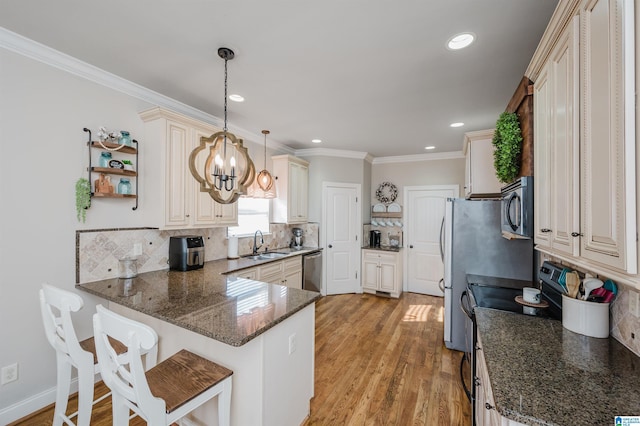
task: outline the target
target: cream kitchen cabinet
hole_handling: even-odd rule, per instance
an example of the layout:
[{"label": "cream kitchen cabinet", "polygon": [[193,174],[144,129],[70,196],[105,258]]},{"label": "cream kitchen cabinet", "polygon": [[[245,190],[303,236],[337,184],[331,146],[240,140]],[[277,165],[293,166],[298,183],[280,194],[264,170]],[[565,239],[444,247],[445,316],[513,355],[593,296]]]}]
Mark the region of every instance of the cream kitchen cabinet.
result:
[{"label": "cream kitchen cabinet", "polygon": [[161,108],[153,108],[139,114],[145,123],[146,136],[152,145],[145,157],[145,202],[147,206],[145,210],[151,215],[151,224],[162,229],[182,229],[237,225],[237,203],[223,205],[215,202],[208,193],[199,191],[199,184],[191,174],[189,167],[189,154],[200,142],[202,136],[208,137],[220,130],[213,126]]},{"label": "cream kitchen cabinet", "polygon": [[277,284],[298,289],[302,289],[302,260],[301,256],[296,256],[279,261],[271,262],[258,267],[257,280],[274,284]]},{"label": "cream kitchen cabinet", "polygon": [[575,16],[560,37],[546,64],[534,86],[535,152],[534,174],[537,180],[534,185],[535,197],[535,243],[542,247],[569,255],[579,255],[578,241],[573,235],[579,232],[579,133],[578,129],[579,121],[579,88],[578,53],[579,17]]},{"label": "cream kitchen cabinet", "polygon": [[375,294],[383,293],[396,298],[400,296],[402,281],[402,258],[400,252],[389,252],[378,250],[372,250],[364,249],[362,252],[362,284],[364,292]]},{"label": "cream kitchen cabinet", "polygon": [[494,130],[477,131],[465,133],[463,150],[465,157],[465,198],[480,197],[499,196],[501,192],[501,185],[495,173],[493,156],[494,148],[492,142]]},{"label": "cream kitchen cabinet", "polygon": [[272,156],[273,166],[273,173],[276,178],[276,182],[277,197],[273,201],[273,207],[272,220],[276,223],[287,223],[292,224],[308,222],[308,162],[299,158],[288,155]]},{"label": "cream kitchen cabinet", "polygon": [[523,424],[516,421],[505,418],[497,411],[493,395],[489,376],[480,341],[476,350],[476,378],[475,383],[476,387],[475,412],[476,420],[475,424],[478,426],[524,426]]},{"label": "cream kitchen cabinet", "polygon": [[549,27],[552,31],[564,27],[559,36],[545,34],[527,73],[534,82],[535,133],[536,219],[535,241],[538,249],[595,272],[637,274],[637,254],[636,181],[634,72],[633,31],[632,0],[581,0],[572,8],[566,5],[558,9],[562,15],[553,17]]}]

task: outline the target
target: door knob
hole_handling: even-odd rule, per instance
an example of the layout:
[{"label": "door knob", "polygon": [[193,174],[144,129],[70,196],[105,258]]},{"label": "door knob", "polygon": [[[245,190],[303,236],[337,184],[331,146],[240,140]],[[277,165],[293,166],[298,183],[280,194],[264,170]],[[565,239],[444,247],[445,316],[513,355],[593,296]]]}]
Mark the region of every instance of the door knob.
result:
[{"label": "door knob", "polygon": [[411,245],[408,247],[412,249],[413,247],[413,245]]},{"label": "door knob", "polygon": [[328,248],[332,248],[332,245],[330,244],[329,243]]}]

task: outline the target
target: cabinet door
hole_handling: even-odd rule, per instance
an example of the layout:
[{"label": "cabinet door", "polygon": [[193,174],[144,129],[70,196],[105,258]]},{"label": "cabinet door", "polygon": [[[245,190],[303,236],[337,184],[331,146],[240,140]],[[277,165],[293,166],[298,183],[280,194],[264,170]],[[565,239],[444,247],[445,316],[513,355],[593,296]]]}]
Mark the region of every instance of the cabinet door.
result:
[{"label": "cabinet door", "polygon": [[379,284],[380,290],[391,293],[396,291],[397,287],[396,277],[397,275],[397,268],[395,263],[381,262],[380,265],[380,282]]},{"label": "cabinet door", "polygon": [[284,285],[291,288],[302,289],[302,270],[294,270],[292,271],[285,271],[284,278]]},{"label": "cabinet door", "polygon": [[581,256],[633,274],[637,273],[635,197],[635,124],[634,73],[633,52],[623,50],[627,46],[633,46],[633,16],[625,6],[633,3],[622,0],[591,0],[586,2],[581,11],[582,34],[581,57],[582,104],[581,189],[581,232]]},{"label": "cabinet door", "polygon": [[[202,226],[210,226],[216,224],[216,214],[215,210],[217,203],[211,197],[208,192],[201,192],[199,182],[192,177],[188,165],[186,167],[187,178],[192,184],[194,204],[194,216],[192,224]],[[204,129],[193,129],[192,134],[192,143],[188,153],[200,144],[200,137],[209,137],[213,133]],[[195,166],[200,170],[204,169],[204,164],[207,156],[199,155],[199,164]],[[188,154],[187,159],[188,162]]]},{"label": "cabinet door", "polygon": [[550,200],[551,246],[553,250],[575,256],[579,255],[579,239],[575,236],[579,234],[579,134],[578,127],[579,117],[578,112],[579,108],[578,93],[579,88],[578,49],[579,17],[575,16],[563,33],[549,59],[549,80],[551,84],[551,97],[550,120],[551,131],[550,158],[551,171]]},{"label": "cabinet door", "polygon": [[308,167],[290,161],[289,166],[288,208],[288,218],[290,223],[298,223],[307,221],[307,209],[308,178]]},{"label": "cabinet door", "polygon": [[466,133],[465,137],[467,144],[466,158],[468,171],[466,194],[467,197],[495,194],[501,194],[501,184],[496,175],[494,165],[494,147],[492,141],[494,130],[484,130],[486,131],[470,132]]},{"label": "cabinet door", "polygon": [[378,279],[379,263],[377,255],[366,252],[363,255],[362,280],[362,284],[363,288],[373,290],[378,290]]},{"label": "cabinet door", "polygon": [[297,205],[298,219],[301,222],[308,222],[308,167],[303,165],[299,165],[298,181],[297,194]]},{"label": "cabinet door", "polygon": [[548,76],[549,63],[543,69],[534,85],[534,159],[534,173],[535,177],[534,192],[535,201],[534,206],[534,220],[535,224],[534,243],[542,247],[550,248],[551,225],[550,220],[550,203],[551,199],[550,178],[550,152],[551,136],[549,123],[550,119],[550,107],[551,103],[550,94],[550,84]]},{"label": "cabinet door", "polygon": [[166,165],[165,208],[165,225],[168,227],[185,226],[189,225],[191,212],[187,209],[192,191],[192,184],[191,180],[187,180],[188,166],[188,156],[190,144],[189,133],[188,127],[175,122],[167,121]]},{"label": "cabinet door", "polygon": [[223,225],[236,226],[238,222],[238,204],[239,203],[235,202],[231,204],[221,204],[215,203],[214,213],[215,219],[215,224]]}]

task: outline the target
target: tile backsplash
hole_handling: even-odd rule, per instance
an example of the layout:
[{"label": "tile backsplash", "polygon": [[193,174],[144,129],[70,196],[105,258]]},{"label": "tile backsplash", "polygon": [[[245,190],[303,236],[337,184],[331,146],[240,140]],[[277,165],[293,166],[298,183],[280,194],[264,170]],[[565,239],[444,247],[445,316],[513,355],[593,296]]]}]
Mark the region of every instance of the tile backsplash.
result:
[{"label": "tile backsplash", "polygon": [[[83,283],[117,277],[119,259],[133,255],[134,244],[142,244],[142,255],[137,256],[137,268],[140,273],[164,269],[168,269],[169,240],[171,236],[188,235],[198,235],[203,237],[205,245],[205,262],[227,257],[227,229],[223,228],[214,228],[164,231],[154,228],[103,229],[76,231],[76,283]],[[309,223],[300,225],[270,224],[270,233],[264,236],[264,244],[261,249],[267,248],[272,249],[289,247],[292,236],[292,228],[297,227],[303,230],[304,246],[317,247],[319,243],[319,227],[317,223]],[[253,237],[239,237],[238,250],[239,255],[250,254],[253,246]]]}]

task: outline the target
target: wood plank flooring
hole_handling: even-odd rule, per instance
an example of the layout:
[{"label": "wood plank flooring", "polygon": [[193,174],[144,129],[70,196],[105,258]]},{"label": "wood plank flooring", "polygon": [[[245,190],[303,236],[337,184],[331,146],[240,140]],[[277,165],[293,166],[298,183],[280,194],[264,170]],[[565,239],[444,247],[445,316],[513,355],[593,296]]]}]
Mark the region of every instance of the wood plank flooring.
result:
[{"label": "wood plank flooring", "polygon": [[[316,305],[316,342],[315,395],[311,403],[311,416],[302,424],[306,426],[327,425],[469,425],[471,416],[470,406],[460,384],[458,369],[462,353],[445,349],[443,342],[443,304],[441,298],[405,293],[399,300],[370,295],[352,294],[323,297]],[[94,407],[91,424],[96,426],[111,425],[111,403],[108,397]],[[51,424],[53,416],[53,405],[12,424],[34,426]],[[102,395],[107,390],[100,381],[96,386],[96,395]],[[70,401],[68,412],[73,412],[77,403],[75,395]],[[139,418],[133,418],[130,424],[134,426],[147,424]]]}]

